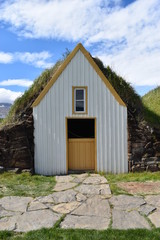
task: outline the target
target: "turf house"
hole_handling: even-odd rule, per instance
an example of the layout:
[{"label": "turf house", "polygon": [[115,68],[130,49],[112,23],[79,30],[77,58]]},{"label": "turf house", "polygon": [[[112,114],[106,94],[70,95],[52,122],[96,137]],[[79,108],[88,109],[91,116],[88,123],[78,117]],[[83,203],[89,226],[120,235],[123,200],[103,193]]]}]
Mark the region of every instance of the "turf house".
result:
[{"label": "turf house", "polygon": [[81,44],[78,44],[72,52],[64,59],[57,62],[54,67],[43,72],[41,76],[36,80],[29,90],[25,92],[23,96],[16,100],[12,107],[8,116],[4,121],[0,129],[0,166],[7,168],[31,169],[37,173],[46,175],[65,174],[70,172],[85,171],[97,171],[117,173],[121,173],[138,170],[158,170],[160,158],[159,139],[160,136],[158,127],[152,128],[145,120],[143,114],[143,105],[140,97],[136,94],[134,90],[124,79],[120,77],[109,67],[104,67],[103,63],[97,58],[93,58]]}]

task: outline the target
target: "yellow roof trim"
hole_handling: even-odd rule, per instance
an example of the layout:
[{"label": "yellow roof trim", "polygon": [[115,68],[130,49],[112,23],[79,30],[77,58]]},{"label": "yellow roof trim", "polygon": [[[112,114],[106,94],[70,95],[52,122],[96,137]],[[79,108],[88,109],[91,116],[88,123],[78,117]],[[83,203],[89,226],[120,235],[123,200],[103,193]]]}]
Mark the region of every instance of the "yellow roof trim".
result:
[{"label": "yellow roof trim", "polygon": [[105,76],[94,61],[89,53],[83,46],[80,42],[75,48],[68,56],[59,68],[55,73],[51,79],[47,84],[45,87],[33,103],[32,106],[32,107],[36,107],[40,102],[52,86],[58,78],[60,75],[62,73],[69,63],[71,61],[78,51],[78,50],[82,50],[81,51],[87,59],[99,76],[102,79],[106,86],[110,91],[115,98],[119,103],[121,105],[126,107],[125,103],[123,101],[112,86]]}]

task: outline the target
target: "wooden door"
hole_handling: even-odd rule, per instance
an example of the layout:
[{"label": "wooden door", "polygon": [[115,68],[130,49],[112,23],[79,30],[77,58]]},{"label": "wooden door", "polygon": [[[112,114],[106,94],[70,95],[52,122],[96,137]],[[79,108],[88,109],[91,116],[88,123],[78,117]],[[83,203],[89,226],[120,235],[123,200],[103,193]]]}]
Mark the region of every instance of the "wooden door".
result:
[{"label": "wooden door", "polygon": [[68,144],[69,162],[69,170],[95,170],[95,139],[93,138],[71,138],[73,139],[68,139]]}]

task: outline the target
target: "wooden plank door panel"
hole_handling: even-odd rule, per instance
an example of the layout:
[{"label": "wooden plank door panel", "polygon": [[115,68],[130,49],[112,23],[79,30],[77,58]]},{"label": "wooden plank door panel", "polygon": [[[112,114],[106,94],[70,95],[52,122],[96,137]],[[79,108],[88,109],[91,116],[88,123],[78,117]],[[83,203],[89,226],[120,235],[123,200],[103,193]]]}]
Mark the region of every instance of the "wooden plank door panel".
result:
[{"label": "wooden plank door panel", "polygon": [[70,139],[68,140],[69,158],[69,170],[94,170],[95,168],[95,139],[90,139],[84,138],[85,139],[80,138],[82,139]]}]

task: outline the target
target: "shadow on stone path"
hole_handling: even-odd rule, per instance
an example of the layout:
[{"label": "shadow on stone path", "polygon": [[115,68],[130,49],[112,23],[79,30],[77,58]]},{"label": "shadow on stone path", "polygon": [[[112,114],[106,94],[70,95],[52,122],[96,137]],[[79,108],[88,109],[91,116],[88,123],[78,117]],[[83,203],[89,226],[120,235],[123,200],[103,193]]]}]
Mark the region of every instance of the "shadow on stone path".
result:
[{"label": "shadow on stone path", "polygon": [[106,229],[110,227],[114,229],[129,229],[142,228],[151,229],[152,226],[160,227],[160,195],[152,195],[144,197],[140,197],[124,195],[112,196],[109,185],[106,179],[98,174],[86,174],[76,174],[64,176],[57,176],[56,179],[57,182],[53,190],[53,193],[47,196],[39,197],[34,199],[30,197],[4,197],[0,199],[0,230],[9,230],[17,232],[25,232],[39,229],[43,227],[48,228],[53,227],[56,222],[65,214],[64,220],[60,223],[60,227],[65,229],[70,228],[95,229],[99,230]]}]

